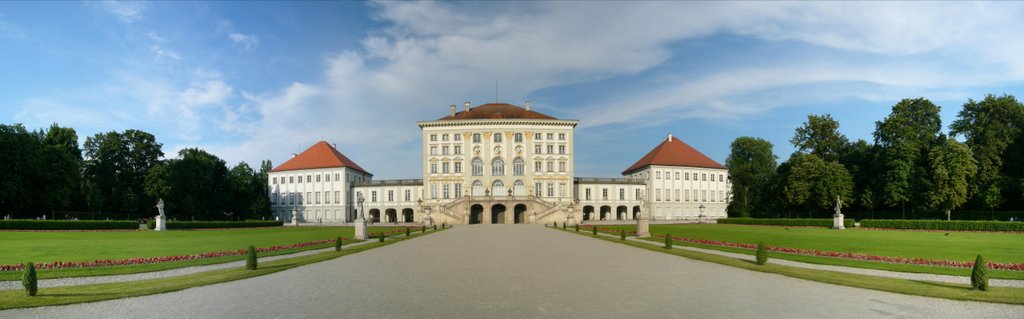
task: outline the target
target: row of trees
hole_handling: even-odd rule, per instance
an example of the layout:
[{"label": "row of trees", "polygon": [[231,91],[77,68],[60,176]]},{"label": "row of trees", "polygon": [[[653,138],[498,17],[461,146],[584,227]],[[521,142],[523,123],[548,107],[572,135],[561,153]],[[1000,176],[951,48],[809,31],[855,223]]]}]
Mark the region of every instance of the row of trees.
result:
[{"label": "row of trees", "polygon": [[[243,162],[229,169],[223,160],[200,149],[183,149],[174,159],[163,159],[162,145],[152,134],[138,130],[100,133],[85,139],[84,149],[79,148],[77,132],[73,129],[55,124],[44,130],[30,131],[20,124],[0,125],[0,215],[12,215],[16,218],[34,218],[45,214],[50,218],[62,218],[66,216],[130,219],[154,215],[153,206],[158,198],[165,198],[167,213],[181,219],[236,220],[269,216],[270,207],[267,195],[267,174],[272,167],[269,161],[264,160],[258,172]],[[95,212],[100,214],[84,214],[80,212]]]},{"label": "row of trees", "polygon": [[813,217],[814,212],[830,211],[837,196],[849,207],[862,211],[898,211],[903,219],[917,212],[943,212],[948,219],[953,210],[964,208],[992,211],[1012,207],[1021,207],[1024,197],[1024,106],[1011,95],[989,95],[980,101],[969,100],[949,127],[949,136],[943,133],[938,106],[923,98],[901,100],[886,118],[876,122],[873,143],[864,140],[850,141],[838,131],[839,123],[829,115],[809,115],[807,121],[797,128],[791,142],[797,151],[779,165],[771,142],[757,137],[739,137],[731,144],[731,152],[726,161],[733,183],[733,199],[728,210],[731,216],[773,217],[794,215]]}]

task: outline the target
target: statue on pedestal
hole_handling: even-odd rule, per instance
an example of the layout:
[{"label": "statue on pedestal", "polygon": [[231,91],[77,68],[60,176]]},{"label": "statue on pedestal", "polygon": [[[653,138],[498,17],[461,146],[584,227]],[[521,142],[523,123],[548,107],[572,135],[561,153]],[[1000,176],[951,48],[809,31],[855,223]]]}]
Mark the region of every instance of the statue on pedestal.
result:
[{"label": "statue on pedestal", "polygon": [[155,225],[154,230],[157,231],[163,231],[167,230],[166,227],[166,216],[164,210],[164,202],[161,197],[155,206],[160,214],[154,217],[155,221]]},{"label": "statue on pedestal", "polygon": [[844,215],[841,213],[842,203],[840,196],[837,195],[836,198],[835,213],[833,216],[833,229],[845,229],[844,222]]}]

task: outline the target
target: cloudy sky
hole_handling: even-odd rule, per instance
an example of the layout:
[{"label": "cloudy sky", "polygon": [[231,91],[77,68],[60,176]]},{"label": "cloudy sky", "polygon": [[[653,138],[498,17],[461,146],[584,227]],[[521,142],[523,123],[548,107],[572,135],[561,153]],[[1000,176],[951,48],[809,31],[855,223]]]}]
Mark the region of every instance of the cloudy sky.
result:
[{"label": "cloudy sky", "polygon": [[705,3],[693,2],[525,2],[368,2],[205,3],[181,2],[0,2],[0,122],[38,129],[54,122],[77,129],[82,140],[98,132],[135,128],[154,133],[169,157],[185,147],[201,147],[232,163],[271,159],[276,165],[319,140],[328,140],[379,179],[421,177],[418,121],[446,116],[449,104],[532,101],[535,110],[561,118],[578,119],[576,155],[577,176],[615,176],[650,150],[669,132],[723,163],[732,140],[743,135],[769,139],[783,160],[794,150],[788,141],[808,114],[833,114],[848,137],[869,139],[874,126],[902,98],[927,97],[941,106],[945,126],[968,98],[981,99],[986,93],[1024,95],[1024,5],[1010,2],[868,3],[806,2]]}]

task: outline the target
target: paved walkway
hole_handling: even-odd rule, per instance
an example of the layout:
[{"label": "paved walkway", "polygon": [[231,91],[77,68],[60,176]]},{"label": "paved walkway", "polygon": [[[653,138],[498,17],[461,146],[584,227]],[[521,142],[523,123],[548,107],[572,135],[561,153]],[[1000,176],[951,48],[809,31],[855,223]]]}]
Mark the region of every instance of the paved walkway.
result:
[{"label": "paved walkway", "polygon": [[[861,268],[808,263],[774,258],[768,262],[776,264],[802,268],[824,270],[856,274],[922,281],[943,282],[961,284],[970,284],[970,277],[966,276],[941,275],[937,274],[903,272]],[[682,249],[754,261],[755,257],[751,255],[680,245],[674,245],[673,249]],[[989,286],[1002,287],[1024,288],[1024,280],[1002,279],[989,279]],[[651,241],[631,237],[627,240],[658,246],[664,246],[663,241]],[[616,235],[598,232],[603,236],[611,238],[621,238]],[[581,229],[581,233],[589,234],[588,230]]]},{"label": "paved walkway", "polygon": [[[216,264],[188,267],[142,273],[116,275],[62,278],[46,279],[39,280],[38,284],[40,288],[46,288],[120,282],[125,282],[172,277],[228,268],[240,267],[245,265],[245,259],[237,261]],[[321,249],[309,250],[288,254],[265,257],[260,258],[260,262],[270,261],[315,254],[320,252],[333,251],[334,247]],[[4,290],[23,289],[21,281],[0,281],[0,290]],[[345,244],[343,248],[355,247],[377,241],[376,239],[372,239],[356,243]]]},{"label": "paved walkway", "polygon": [[583,318],[647,317],[730,318],[860,318],[893,317],[906,318],[1021,318],[1024,306],[966,302],[902,295],[819,283],[696,261],[547,229],[534,225],[476,225],[466,226],[356,254],[259,277],[164,294],[86,304],[16,310],[0,312],[0,318],[90,318],[125,317],[188,318],[313,318],[334,317],[357,318],[515,318],[556,317]]}]

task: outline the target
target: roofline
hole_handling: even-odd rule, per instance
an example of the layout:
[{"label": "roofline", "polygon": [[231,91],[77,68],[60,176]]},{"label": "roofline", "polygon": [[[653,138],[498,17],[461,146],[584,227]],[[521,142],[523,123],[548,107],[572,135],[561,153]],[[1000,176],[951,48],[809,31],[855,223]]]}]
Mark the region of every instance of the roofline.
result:
[{"label": "roofline", "polygon": [[654,166],[677,167],[696,168],[715,169],[728,170],[728,167],[723,166],[719,167],[700,166],[692,165],[686,166],[688,165],[678,165],[656,164],[648,164],[643,166],[642,166],[632,170],[624,171],[620,174],[627,175],[639,171],[645,168],[648,168]]},{"label": "roofline", "polygon": [[310,167],[298,169],[274,169],[269,172],[279,172],[298,171],[318,169],[335,168],[339,168],[350,169],[354,171],[360,172],[368,175],[373,176],[373,174],[362,170],[347,166],[322,166],[318,167]]},{"label": "roofline", "polygon": [[457,126],[480,125],[499,125],[503,124],[514,125],[564,125],[576,127],[580,121],[572,119],[512,119],[472,119],[442,120],[418,121],[417,124],[421,129],[427,127]]}]

